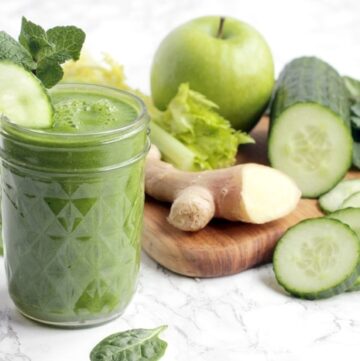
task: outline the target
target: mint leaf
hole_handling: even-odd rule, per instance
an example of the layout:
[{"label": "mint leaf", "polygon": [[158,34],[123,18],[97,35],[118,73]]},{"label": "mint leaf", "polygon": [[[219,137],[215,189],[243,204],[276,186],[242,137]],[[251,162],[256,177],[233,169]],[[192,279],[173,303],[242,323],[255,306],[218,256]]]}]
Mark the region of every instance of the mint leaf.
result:
[{"label": "mint leaf", "polygon": [[35,24],[23,17],[22,20],[21,32],[19,36],[19,40],[20,44],[26,48],[30,53],[36,61],[39,57],[39,52],[43,49],[47,48],[51,48],[51,45],[48,40],[45,30],[40,26]]},{"label": "mint leaf", "polygon": [[78,60],[80,56],[81,49],[85,39],[85,33],[80,29],[74,26],[61,26],[52,28],[46,31],[40,26],[30,21],[23,17],[22,20],[21,31],[19,37],[19,43],[5,32],[0,32],[0,60],[5,59],[21,65],[27,69],[32,71],[43,83],[45,87],[50,88],[58,83],[63,78],[63,71],[60,65],[69,59]]},{"label": "mint leaf", "polygon": [[80,29],[74,26],[63,26],[59,27],[55,27],[47,31],[47,37],[50,42],[54,47],[53,55],[63,62],[70,59],[77,60],[79,59],[82,46],[85,40],[85,33]]},{"label": "mint leaf", "polygon": [[50,88],[59,82],[63,76],[63,71],[60,65],[66,61],[71,59],[76,60],[79,58],[82,46],[85,39],[85,33],[79,28],[72,26],[63,26],[50,29],[46,32],[45,36],[48,46],[44,43],[37,53],[38,63],[38,67],[36,71],[36,75],[43,83],[48,88]]},{"label": "mint leaf", "polygon": [[43,59],[38,63],[38,64],[36,72],[36,76],[40,79],[45,86],[46,88],[50,88],[57,84],[62,78],[64,73],[62,68],[59,64],[57,60],[50,58],[52,57],[48,57]]},{"label": "mint leaf", "polygon": [[0,60],[8,60],[17,64],[21,65],[28,70],[32,70],[36,69],[36,64],[33,60],[31,55],[26,48],[25,48],[14,39],[10,35],[3,31],[0,31]]}]

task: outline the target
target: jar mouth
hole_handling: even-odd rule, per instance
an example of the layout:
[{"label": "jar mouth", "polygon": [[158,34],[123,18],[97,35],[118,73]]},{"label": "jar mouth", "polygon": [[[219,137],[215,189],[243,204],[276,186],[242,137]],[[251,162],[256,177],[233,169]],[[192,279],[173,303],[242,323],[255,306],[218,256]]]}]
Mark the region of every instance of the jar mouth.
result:
[{"label": "jar mouth", "polygon": [[4,115],[0,114],[0,119],[6,128],[10,128],[17,132],[21,132],[30,136],[42,137],[43,136],[49,138],[66,139],[71,141],[71,139],[78,140],[84,137],[88,138],[105,136],[119,136],[128,134],[139,128],[147,125],[148,121],[146,106],[144,102],[136,95],[128,91],[118,89],[113,87],[101,85],[84,83],[63,83],[58,85],[53,89],[62,91],[71,90],[76,90],[93,91],[99,93],[102,91],[110,92],[115,97],[125,98],[135,106],[138,111],[136,118],[128,123],[111,129],[76,132],[52,131],[45,129],[29,128],[13,123],[9,118]]},{"label": "jar mouth", "polygon": [[73,132],[59,131],[52,129],[40,129],[26,128],[13,123],[4,116],[0,116],[0,156],[3,162],[12,166],[17,166],[39,172],[62,174],[80,174],[112,170],[130,165],[144,157],[149,149],[148,127],[149,117],[144,103],[135,95],[129,92],[99,85],[70,83],[60,85],[53,91],[63,90],[64,94],[74,92],[86,93],[92,90],[96,94],[117,98],[134,108],[133,117],[129,118],[128,122],[112,128],[103,130],[102,128],[88,131]]}]

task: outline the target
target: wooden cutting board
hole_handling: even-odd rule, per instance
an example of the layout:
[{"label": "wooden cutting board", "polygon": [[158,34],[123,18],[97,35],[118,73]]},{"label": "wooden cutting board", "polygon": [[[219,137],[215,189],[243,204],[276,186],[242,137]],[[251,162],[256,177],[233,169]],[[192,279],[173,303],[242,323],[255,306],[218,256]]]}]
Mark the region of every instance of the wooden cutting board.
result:
[{"label": "wooden cutting board", "polygon": [[[194,233],[177,230],[166,221],[169,210],[169,204],[159,202],[147,196],[145,206],[145,219],[143,239],[143,248],[150,257],[169,270],[183,275],[195,277],[214,277],[234,274],[271,260],[275,244],[281,235],[291,226],[306,218],[316,217],[322,215],[317,205],[317,201],[305,199],[301,200],[296,210],[288,216],[280,220],[261,225],[254,225],[238,222],[232,222],[221,220],[213,220],[205,229]],[[251,162],[267,164],[266,143],[268,124],[268,118],[264,117],[252,132],[257,144],[241,146],[238,158],[238,163]],[[360,178],[360,172],[354,171],[348,173],[349,178]]]}]

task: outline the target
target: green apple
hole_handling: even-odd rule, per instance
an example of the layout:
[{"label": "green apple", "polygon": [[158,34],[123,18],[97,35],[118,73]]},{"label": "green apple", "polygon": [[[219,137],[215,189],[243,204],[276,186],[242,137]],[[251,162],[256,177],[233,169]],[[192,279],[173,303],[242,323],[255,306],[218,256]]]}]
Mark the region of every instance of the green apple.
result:
[{"label": "green apple", "polygon": [[182,25],[171,32],[161,43],[154,57],[151,73],[151,90],[154,103],[159,109],[164,110],[175,95],[181,83],[188,82],[191,88],[203,94],[218,105],[220,113],[229,120],[234,128],[248,131],[254,126],[264,111],[269,101],[274,83],[274,66],[271,52],[264,38],[252,26],[233,18],[226,18],[214,16],[208,16],[195,19]]}]

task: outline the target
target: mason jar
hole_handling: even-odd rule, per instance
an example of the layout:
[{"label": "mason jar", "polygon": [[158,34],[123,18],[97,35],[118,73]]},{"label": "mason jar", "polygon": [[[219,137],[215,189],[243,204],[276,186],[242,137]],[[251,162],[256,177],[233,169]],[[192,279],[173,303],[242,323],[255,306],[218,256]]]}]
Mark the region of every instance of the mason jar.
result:
[{"label": "mason jar", "polygon": [[103,99],[121,102],[132,107],[134,118],[119,127],[91,130],[90,126],[85,132],[31,129],[16,125],[5,119],[1,120],[0,139],[2,187],[2,215],[5,261],[9,292],[13,301],[20,312],[31,319],[56,326],[71,327],[88,326],[106,322],[120,315],[130,301],[135,291],[140,262],[140,239],[142,231],[144,199],[144,158],[149,149],[148,128],[148,118],[145,107],[141,100],[130,93],[96,85],[65,84],[55,87],[50,96],[59,93],[70,98],[77,94],[91,94]]}]

